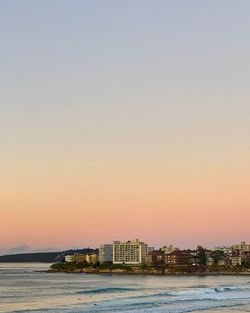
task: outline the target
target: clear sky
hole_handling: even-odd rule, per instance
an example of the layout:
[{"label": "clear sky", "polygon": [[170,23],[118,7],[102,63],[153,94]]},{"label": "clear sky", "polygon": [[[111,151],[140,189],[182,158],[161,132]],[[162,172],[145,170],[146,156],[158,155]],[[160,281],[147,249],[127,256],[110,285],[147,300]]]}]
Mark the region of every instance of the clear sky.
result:
[{"label": "clear sky", "polygon": [[0,246],[9,248],[22,245],[37,249],[48,247],[96,246],[101,242],[139,238],[154,245],[173,244],[183,247],[201,245],[209,246],[237,242],[243,240],[250,241],[249,223],[250,219],[250,6],[249,0],[173,1],[122,0],[88,1],[42,0],[34,1],[0,0]]}]

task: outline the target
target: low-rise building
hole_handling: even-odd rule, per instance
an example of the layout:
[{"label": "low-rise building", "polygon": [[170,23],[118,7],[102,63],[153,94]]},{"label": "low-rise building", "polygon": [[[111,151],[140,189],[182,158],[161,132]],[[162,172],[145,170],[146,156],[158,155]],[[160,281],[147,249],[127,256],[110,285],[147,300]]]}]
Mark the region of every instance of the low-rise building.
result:
[{"label": "low-rise building", "polygon": [[223,267],[227,265],[227,263],[225,259],[222,259],[218,260],[218,261],[217,265],[222,267],[223,265]]},{"label": "low-rise building", "polygon": [[88,253],[90,254],[86,254],[86,262],[91,264],[95,264],[94,263],[98,262],[98,255],[95,253]]},{"label": "low-rise building", "polygon": [[75,256],[76,255],[66,255],[65,258],[65,262],[70,263],[75,262],[76,261]]},{"label": "low-rise building", "polygon": [[246,252],[242,252],[241,255],[242,260],[242,264],[248,268],[250,268],[250,251],[244,251]]},{"label": "low-rise building", "polygon": [[231,264],[233,266],[241,266],[242,262],[242,258],[239,256],[234,256],[230,258]]},{"label": "low-rise building", "polygon": [[94,253],[80,254],[82,253],[76,253],[72,255],[66,255],[65,258],[65,262],[70,263],[68,262],[83,263],[85,262],[90,263],[96,263],[98,260],[98,255]]},{"label": "low-rise building", "polygon": [[250,259],[250,251],[246,251],[241,253],[241,257],[244,259]]},{"label": "low-rise building", "polygon": [[75,258],[75,262],[77,263],[81,263],[86,262],[86,254],[76,253],[74,254]]},{"label": "low-rise building", "polygon": [[150,251],[147,256],[147,264],[154,265],[155,265],[159,264],[163,262],[164,255],[162,251],[158,250],[153,250],[155,251]]},{"label": "low-rise building", "polygon": [[214,263],[214,259],[211,257],[207,257],[206,264],[208,266],[212,266]]},{"label": "low-rise building", "polygon": [[173,252],[177,250],[178,250],[180,249],[171,245],[167,246],[163,246],[162,248],[159,249],[165,254],[168,254]]},{"label": "low-rise building", "polygon": [[240,252],[246,252],[250,251],[250,244],[246,244],[246,242],[242,241],[244,242],[239,243],[241,244],[236,244],[231,247],[233,248],[231,249],[236,250]]},{"label": "low-rise building", "polygon": [[227,255],[231,255],[232,253],[232,249],[231,247],[223,246],[217,246],[219,247],[215,247],[212,251],[220,251]]},{"label": "low-rise building", "polygon": [[192,263],[192,258],[189,252],[187,251],[185,251],[177,250],[167,254],[164,254],[164,262],[169,265],[183,265]]}]

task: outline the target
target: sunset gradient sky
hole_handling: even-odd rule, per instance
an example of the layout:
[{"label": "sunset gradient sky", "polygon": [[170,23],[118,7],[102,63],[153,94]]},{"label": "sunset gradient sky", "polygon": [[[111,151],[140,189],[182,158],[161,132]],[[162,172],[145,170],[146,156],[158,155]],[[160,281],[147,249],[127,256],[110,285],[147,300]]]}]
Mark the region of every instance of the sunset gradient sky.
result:
[{"label": "sunset gradient sky", "polygon": [[96,246],[101,242],[139,238],[153,245],[172,244],[182,247],[195,247],[198,243],[209,247],[221,244],[229,244],[243,240],[250,241],[250,1],[244,0],[199,1],[95,0],[81,1],[49,0],[27,1],[0,1],[0,55],[0,247],[9,248],[25,244],[34,249]]}]

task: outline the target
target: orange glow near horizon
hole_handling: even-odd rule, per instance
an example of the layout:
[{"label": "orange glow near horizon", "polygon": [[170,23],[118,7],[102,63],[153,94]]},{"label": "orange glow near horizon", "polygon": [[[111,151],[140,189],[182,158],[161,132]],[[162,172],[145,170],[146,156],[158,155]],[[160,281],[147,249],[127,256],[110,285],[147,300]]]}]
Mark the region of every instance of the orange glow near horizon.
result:
[{"label": "orange glow near horizon", "polygon": [[112,167],[111,163],[108,168],[101,172],[84,175],[76,170],[65,176],[59,175],[53,175],[47,176],[47,172],[29,173],[22,182],[23,176],[16,177],[17,181],[1,186],[4,195],[1,199],[2,214],[1,237],[6,246],[14,246],[21,242],[33,247],[47,247],[96,246],[102,241],[108,242],[121,239],[139,238],[155,245],[174,243],[183,247],[194,246],[199,243],[207,245],[232,243],[243,239],[248,240],[248,222],[250,217],[249,204],[248,176],[229,175],[227,172],[219,173],[218,170],[204,169],[201,176],[201,170],[197,171],[183,168],[178,179],[176,169],[169,170],[169,175],[163,167],[156,172],[149,168],[144,170],[139,167]]},{"label": "orange glow near horizon", "polygon": [[2,29],[0,67],[2,76],[0,98],[0,253],[9,248],[25,244],[34,249],[97,246],[101,243],[138,238],[154,246],[171,244],[181,247],[225,245],[245,240],[250,243],[250,90],[249,86],[250,52],[249,38],[250,20],[250,2],[198,1],[150,1],[113,1],[100,5],[93,1],[54,1],[0,1],[0,29]]}]

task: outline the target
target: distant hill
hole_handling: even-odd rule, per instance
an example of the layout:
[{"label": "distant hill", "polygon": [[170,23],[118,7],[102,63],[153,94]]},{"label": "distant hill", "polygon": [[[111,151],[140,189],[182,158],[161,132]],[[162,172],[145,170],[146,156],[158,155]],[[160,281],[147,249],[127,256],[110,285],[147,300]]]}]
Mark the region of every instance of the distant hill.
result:
[{"label": "distant hill", "polygon": [[95,249],[85,248],[87,249],[71,250],[64,251],[58,252],[48,252],[28,253],[16,254],[10,255],[6,255],[0,256],[0,263],[20,262],[37,262],[48,263],[59,262],[64,260],[65,255],[72,254],[77,253],[75,252],[82,253],[97,252],[97,250]]}]

